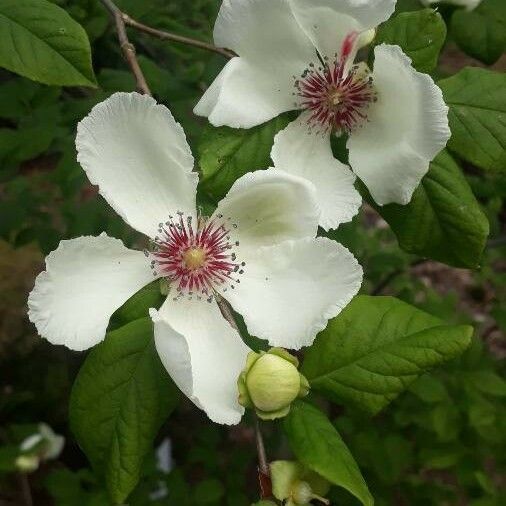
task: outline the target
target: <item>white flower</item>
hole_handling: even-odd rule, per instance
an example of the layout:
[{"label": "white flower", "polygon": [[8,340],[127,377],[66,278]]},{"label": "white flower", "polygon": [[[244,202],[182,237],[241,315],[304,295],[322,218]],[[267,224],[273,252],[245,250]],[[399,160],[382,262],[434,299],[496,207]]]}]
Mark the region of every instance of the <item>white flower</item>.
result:
[{"label": "white flower", "polygon": [[382,44],[375,48],[374,71],[364,63],[353,64],[359,48],[371,42],[376,26],[390,17],[395,8],[395,0],[224,0],[214,28],[214,40],[217,45],[234,50],[239,56],[231,59],[195,107],[195,113],[204,116],[215,126],[226,125],[238,128],[250,128],[291,109],[302,110],[300,117],[277,134],[271,155],[276,168],[307,178],[316,186],[321,212],[320,225],[327,230],[349,220],[358,212],[362,200],[354,187],[355,176],[348,168],[333,157],[330,143],[331,135],[348,134],[349,161],[354,173],[361,178],[378,204],[397,203],[406,204],[428,168],[431,160],[445,145],[450,135],[447,118],[447,109],[440,90],[429,76],[413,70],[409,59],[398,46]]},{"label": "white flower", "polygon": [[433,4],[442,3],[450,4],[458,6],[463,7],[470,11],[476,8],[480,4],[482,0],[420,0],[425,6],[429,6]]},{"label": "white flower", "polygon": [[55,434],[51,427],[44,423],[38,425],[38,432],[29,436],[21,443],[20,448],[22,454],[16,460],[16,466],[21,470],[28,472],[36,470],[42,461],[56,459],[62,452],[65,443],[65,439],[62,435]]},{"label": "white flower", "polygon": [[171,289],[161,309],[150,313],[154,322],[156,346],[163,364],[182,391],[214,421],[231,424],[239,421],[243,412],[237,401],[237,377],[244,366],[249,349],[221,313],[214,294],[219,293],[242,315],[251,334],[268,340],[272,345],[296,348],[311,344],[315,336],[355,295],[361,283],[362,271],[352,254],[334,241],[316,237],[318,214],[313,185],[306,180],[280,171],[267,170],[247,174],[236,181],[209,220],[198,216],[196,206],[197,173],[192,172],[194,161],[183,131],[168,109],[148,97],[137,94],[118,93],[99,105],[79,124],[76,142],[79,160],[91,182],[98,185],[100,193],[128,224],[155,242],[154,250],[148,253],[128,249],[118,240],[104,235],[63,241],[46,259],[46,270],[39,275],[29,299],[29,316],[41,335],[56,344],[63,344],[74,350],[84,350],[103,340],[111,314],[136,292],[154,278],[167,278]]}]

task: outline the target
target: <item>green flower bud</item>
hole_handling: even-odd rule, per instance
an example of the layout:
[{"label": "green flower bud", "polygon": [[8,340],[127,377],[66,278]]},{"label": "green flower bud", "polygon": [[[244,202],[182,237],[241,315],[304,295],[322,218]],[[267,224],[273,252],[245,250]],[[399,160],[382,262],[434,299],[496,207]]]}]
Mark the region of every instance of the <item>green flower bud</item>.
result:
[{"label": "green flower bud", "polygon": [[20,472],[28,473],[34,471],[39,467],[39,458],[35,455],[21,455],[15,459],[15,465]]},{"label": "green flower bud", "polygon": [[311,500],[315,497],[312,490],[310,484],[304,481],[298,481],[293,485],[291,493],[292,501],[297,505],[304,505],[309,504]]},{"label": "green flower bud", "polygon": [[291,403],[298,397],[304,397],[309,391],[309,384],[306,378],[298,372],[298,360],[284,349],[278,348],[273,348],[266,352],[250,352],[247,359],[246,366],[238,378],[239,402],[243,406],[255,409],[259,417],[263,419],[274,419],[284,416],[289,412]]},{"label": "green flower bud", "polygon": [[323,497],[329,491],[330,485],[328,481],[313,471],[310,470],[298,462],[288,461],[275,461],[270,464],[270,468],[273,494],[279,501],[286,501],[285,506],[311,506],[311,500],[317,500],[324,504],[329,504],[329,501]]}]

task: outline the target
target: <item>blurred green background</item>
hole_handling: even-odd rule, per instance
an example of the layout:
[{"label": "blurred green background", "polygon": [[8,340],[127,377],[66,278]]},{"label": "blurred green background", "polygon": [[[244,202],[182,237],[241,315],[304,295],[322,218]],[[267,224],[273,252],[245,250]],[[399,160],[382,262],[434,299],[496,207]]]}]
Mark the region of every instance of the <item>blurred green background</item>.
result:
[{"label": "blurred green background", "polygon": [[[107,497],[68,430],[67,407],[71,385],[85,355],[50,345],[37,337],[26,316],[26,298],[36,274],[42,269],[44,256],[56,247],[60,239],[105,232],[135,246],[138,238],[104,202],[76,162],[74,144],[76,124],[94,105],[116,91],[133,91],[136,85],[122,57],[106,11],[97,0],[55,0],[85,27],[91,42],[99,89],[46,87],[0,69],[0,506],[23,505],[23,483],[12,469],[11,446],[19,443],[40,422],[46,422],[67,439],[60,459],[46,463],[27,477],[36,506],[107,505]],[[438,505],[500,506],[506,504],[506,382],[502,379],[506,349],[506,296],[505,217],[506,177],[465,167],[467,177],[491,223],[491,237],[479,272],[455,269],[403,253],[385,222],[367,206],[354,221],[333,234],[357,255],[367,275],[362,292],[394,295],[452,323],[472,323],[477,330],[474,344],[461,359],[418,381],[383,413],[371,420],[358,413],[332,408],[335,422],[360,465],[378,505]],[[205,416],[185,399],[161,431],[156,445],[170,439],[160,451],[173,462],[170,473],[161,469],[154,452],[146,463],[144,477],[128,504],[247,506],[258,498],[253,431],[248,423],[229,429],[210,424]],[[164,42],[131,31],[143,71],[156,98],[167,105],[184,128],[193,148],[206,122],[191,113],[196,101],[224,64],[224,57],[187,46]],[[117,4],[131,16],[149,25],[207,41],[212,40],[212,28],[219,5],[218,0],[117,0]],[[450,39],[443,52],[437,74],[445,76],[465,66],[482,64],[463,54]],[[287,445],[272,427],[267,434],[268,452],[279,458],[287,455]],[[354,505],[352,497],[335,491],[335,505]],[[405,0],[399,8],[420,7],[416,0]],[[505,71],[504,57],[493,68]]]}]

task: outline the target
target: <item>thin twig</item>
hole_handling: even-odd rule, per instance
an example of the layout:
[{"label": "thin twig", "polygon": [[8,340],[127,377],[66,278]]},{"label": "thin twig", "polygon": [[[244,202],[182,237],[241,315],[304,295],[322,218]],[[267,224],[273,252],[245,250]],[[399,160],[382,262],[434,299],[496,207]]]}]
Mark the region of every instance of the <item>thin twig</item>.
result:
[{"label": "thin twig", "polygon": [[33,501],[30,486],[27,475],[24,473],[19,473],[18,477],[20,485],[22,498],[23,498],[23,502],[24,506],[33,506]]},{"label": "thin twig", "polygon": [[123,20],[126,25],[139,31],[160,39],[163,40],[173,41],[192,46],[219,54],[229,59],[237,55],[234,52],[224,48],[217,47],[210,43],[208,43],[195,39],[154,28],[137,21],[125,13],[122,13]]},{"label": "thin twig", "polygon": [[112,0],[100,0],[101,2],[109,12],[116,25],[116,29],[121,49],[124,56],[135,78],[138,91],[147,95],[151,95],[151,92],[138,62],[134,45],[129,40],[126,31],[126,27],[122,11],[116,6]]}]

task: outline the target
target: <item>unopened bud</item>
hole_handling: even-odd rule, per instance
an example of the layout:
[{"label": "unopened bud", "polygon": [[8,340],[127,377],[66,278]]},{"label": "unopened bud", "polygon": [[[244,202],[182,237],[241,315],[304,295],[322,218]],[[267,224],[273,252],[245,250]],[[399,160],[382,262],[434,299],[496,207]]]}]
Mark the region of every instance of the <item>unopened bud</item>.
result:
[{"label": "unopened bud", "polygon": [[323,497],[329,491],[330,485],[327,480],[313,471],[310,470],[300,463],[292,461],[275,461],[270,464],[270,468],[273,494],[279,501],[286,501],[285,505],[296,506],[311,506],[312,501],[317,501],[328,506],[329,501]]},{"label": "unopened bud", "polygon": [[15,459],[15,465],[19,471],[26,473],[35,471],[39,466],[39,458],[35,455],[21,455]]},{"label": "unopened bud", "polygon": [[290,354],[285,350],[280,348],[273,348],[267,352],[256,353],[252,352],[248,355],[246,367],[238,378],[239,403],[246,407],[254,408],[261,419],[274,419],[284,416],[289,412],[291,403],[297,398],[307,395],[309,388],[309,384],[305,377],[298,372],[298,359]]},{"label": "unopened bud", "polygon": [[357,45],[359,49],[366,46],[370,44],[374,41],[376,34],[376,29],[372,28],[368,30],[361,33],[360,32],[358,43]]}]

